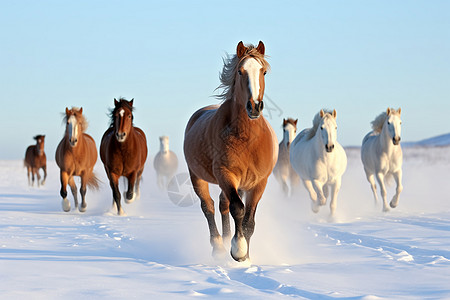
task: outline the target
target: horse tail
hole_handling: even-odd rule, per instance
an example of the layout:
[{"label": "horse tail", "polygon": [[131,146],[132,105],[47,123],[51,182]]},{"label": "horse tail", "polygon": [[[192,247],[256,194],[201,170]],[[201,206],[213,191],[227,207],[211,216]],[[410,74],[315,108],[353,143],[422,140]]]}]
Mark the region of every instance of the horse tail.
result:
[{"label": "horse tail", "polygon": [[99,190],[101,182],[98,178],[94,172],[92,172],[90,177],[88,179],[86,183],[88,187],[94,190]]}]

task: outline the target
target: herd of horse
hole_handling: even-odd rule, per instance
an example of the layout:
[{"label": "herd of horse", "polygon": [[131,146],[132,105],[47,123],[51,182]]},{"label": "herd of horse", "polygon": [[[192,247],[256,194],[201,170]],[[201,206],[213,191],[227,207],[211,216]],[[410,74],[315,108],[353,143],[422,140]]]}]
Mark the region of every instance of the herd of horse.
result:
[{"label": "herd of horse", "polygon": [[[310,196],[313,211],[317,212],[331,194],[330,217],[335,214],[338,193],[347,164],[347,157],[344,149],[337,140],[337,110],[321,110],[313,117],[313,126],[302,131],[296,136],[297,120],[283,119],[283,138],[280,144],[272,127],[263,115],[264,104],[265,76],[270,67],[265,57],[265,46],[261,40],[257,46],[237,43],[236,54],[226,57],[220,77],[222,93],[217,97],[222,100],[221,105],[212,105],[197,110],[188,121],[185,131],[183,150],[194,191],[201,200],[201,208],[207,220],[214,257],[226,254],[224,243],[231,243],[231,256],[237,261],[243,261],[249,258],[249,244],[255,228],[255,215],[258,204],[265,190],[268,178],[273,173],[286,195],[291,195],[296,186],[302,181]],[[111,123],[101,139],[100,154],[113,194],[113,202],[119,215],[123,215],[118,180],[122,176],[127,178],[128,188],[124,194],[125,202],[131,202],[140,196],[140,182],[147,156],[147,145],[145,133],[133,124],[133,102],[122,98],[114,101],[114,107],[110,113]],[[60,171],[62,206],[64,211],[71,211],[70,203],[67,199],[67,183],[71,189],[76,207],[82,212],[86,210],[86,188],[99,188],[99,181],[93,171],[98,156],[94,139],[85,132],[87,125],[82,108],[73,108],[65,110],[66,131],[57,148],[55,158]],[[364,138],[361,149],[361,157],[366,175],[377,202],[376,179],[380,187],[384,211],[389,210],[386,197],[385,178],[393,176],[397,184],[396,194],[390,203],[391,208],[397,207],[402,187],[402,151],[400,146],[401,126],[401,111],[389,108],[372,122],[372,130]],[[28,173],[29,184],[33,184],[36,173],[38,184],[44,184],[46,176],[46,160],[44,150],[44,135],[35,136],[37,144],[27,148],[25,162]],[[160,137],[161,148],[154,161],[158,186],[163,189],[177,170],[178,160],[175,154],[169,150],[168,137]],[[222,236],[216,224],[214,202],[209,193],[209,182],[220,186],[219,209],[222,219]],[[73,176],[81,177],[81,205],[78,205],[77,189]],[[44,180],[40,183],[39,167],[44,169]],[[234,236],[231,231],[230,213],[234,221]]]}]

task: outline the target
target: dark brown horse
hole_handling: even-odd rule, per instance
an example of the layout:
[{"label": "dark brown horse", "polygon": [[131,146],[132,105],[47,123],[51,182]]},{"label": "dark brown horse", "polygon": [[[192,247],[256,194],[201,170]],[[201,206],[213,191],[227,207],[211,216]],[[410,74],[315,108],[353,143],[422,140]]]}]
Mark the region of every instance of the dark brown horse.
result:
[{"label": "dark brown horse", "polygon": [[133,98],[130,102],[120,97],[119,101],[114,99],[115,106],[111,113],[111,124],[102,137],[100,149],[100,156],[105,168],[113,194],[113,205],[116,204],[117,210],[119,215],[123,215],[124,212],[121,206],[121,197],[118,185],[119,178],[124,175],[128,180],[128,189],[124,196],[126,203],[133,202],[136,197],[139,197],[140,191],[139,185],[147,155],[147,146],[146,137],[143,131],[139,128],[133,126]]},{"label": "dark brown horse", "polygon": [[[46,155],[44,151],[45,135],[38,135],[33,138],[36,140],[36,145],[31,145],[27,148],[24,161],[24,165],[27,169],[28,182],[30,186],[34,186],[35,174],[37,178],[37,186],[44,185],[47,176],[46,159]],[[44,176],[42,182],[40,182],[41,176],[40,178],[39,169],[43,168]],[[30,178],[30,173],[31,175],[31,181]]]},{"label": "dark brown horse", "polygon": [[249,242],[254,231],[256,207],[266,187],[267,179],[272,171],[277,159],[278,143],[273,129],[262,115],[265,83],[264,76],[269,66],[264,57],[265,47],[261,41],[257,47],[250,45],[246,47],[241,41],[237,46],[237,54],[226,59],[221,77],[221,86],[224,90],[220,97],[225,101],[219,106],[209,106],[196,111],[190,119],[185,132],[184,151],[194,189],[201,200],[201,207],[208,222],[210,233],[210,241],[213,248],[213,255],[224,253],[223,241],[218,231],[214,216],[214,202],[210,197],[208,183],[218,184],[222,191],[220,197],[220,211],[222,216],[223,234],[225,240],[231,238],[229,212],[233,217],[235,225],[235,232],[231,245],[231,255],[237,262],[249,258]]},{"label": "dark brown horse", "polygon": [[66,126],[65,134],[57,148],[55,156],[56,162],[60,170],[60,175],[61,187],[60,194],[63,199],[62,204],[63,210],[67,212],[70,211],[70,203],[67,199],[67,183],[70,187],[74,198],[75,208],[78,208],[77,188],[73,176],[79,176],[81,179],[80,193],[83,201],[79,207],[79,212],[85,212],[87,206],[85,198],[87,187],[98,189],[99,182],[93,171],[94,166],[97,160],[97,152],[94,139],[89,135],[83,132],[87,129],[87,122],[84,117],[82,108],[73,108],[71,109],[66,108],[64,119]]}]

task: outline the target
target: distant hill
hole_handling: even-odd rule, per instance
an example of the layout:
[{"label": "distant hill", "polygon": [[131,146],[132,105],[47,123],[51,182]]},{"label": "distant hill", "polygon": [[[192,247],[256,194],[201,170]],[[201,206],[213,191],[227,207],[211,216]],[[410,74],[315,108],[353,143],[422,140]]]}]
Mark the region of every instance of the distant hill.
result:
[{"label": "distant hill", "polygon": [[450,146],[450,133],[446,134],[445,134],[434,137],[428,138],[420,141],[412,142],[406,142],[402,143],[402,146],[409,147],[421,146],[422,147],[446,146]]}]

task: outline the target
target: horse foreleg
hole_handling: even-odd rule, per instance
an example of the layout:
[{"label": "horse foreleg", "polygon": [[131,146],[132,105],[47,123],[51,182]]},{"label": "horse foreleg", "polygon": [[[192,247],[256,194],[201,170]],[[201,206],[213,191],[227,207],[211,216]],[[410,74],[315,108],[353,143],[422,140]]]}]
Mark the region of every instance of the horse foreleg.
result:
[{"label": "horse foreleg", "polygon": [[337,178],[333,184],[331,184],[331,192],[330,211],[330,216],[333,217],[334,217],[337,205],[337,198],[341,185],[341,177]]},{"label": "horse foreleg", "polygon": [[317,198],[318,204],[322,206],[326,204],[326,197],[324,193],[324,188],[326,188],[320,181],[316,180],[312,180],[312,183],[313,187],[317,194]]},{"label": "horse foreleg", "polygon": [[109,177],[110,181],[110,185],[112,190],[113,196],[113,205],[116,204],[117,210],[118,215],[124,215],[124,212],[121,206],[121,197],[118,183],[120,175],[110,173],[108,177]]},{"label": "horse foreleg", "polygon": [[135,194],[134,190],[136,182],[137,174],[138,173],[134,172],[129,176],[127,177],[128,181],[128,188],[126,192],[124,192],[124,198],[126,203],[132,203],[135,199]]},{"label": "horse foreleg", "polygon": [[60,194],[63,199],[62,202],[62,207],[65,212],[69,212],[70,210],[70,203],[67,198],[67,186],[69,178],[69,176],[66,171],[61,171],[60,173],[60,177],[61,187]]},{"label": "horse foreleg", "polygon": [[303,180],[304,185],[308,192],[312,201],[311,204],[311,208],[314,213],[318,213],[319,209],[319,205],[317,199],[317,194],[310,180]]},{"label": "horse foreleg", "polygon": [[47,175],[47,170],[46,166],[43,166],[42,168],[44,173],[44,177],[41,183],[41,185],[44,185],[46,181]]},{"label": "horse foreleg", "polygon": [[34,169],[36,174],[37,180],[37,187],[40,187],[40,181],[41,177],[39,173],[39,168],[36,168]]},{"label": "horse foreleg", "polygon": [[246,199],[245,214],[243,223],[244,235],[247,242],[247,258],[250,259],[249,252],[250,244],[250,240],[254,232],[255,224],[255,215],[258,204],[262,196],[265,189],[267,183],[267,179],[264,179],[253,189],[248,193],[248,198]]},{"label": "horse foreleg", "polygon": [[222,220],[222,236],[224,241],[229,242],[231,239],[230,218],[230,210],[229,205],[230,207],[230,202],[221,191],[219,198],[220,200],[219,205],[219,209],[221,214]]},{"label": "horse foreleg", "polygon": [[207,182],[201,179],[196,176],[190,171],[190,175],[193,188],[195,192],[201,201],[201,208],[207,220],[208,225],[210,233],[210,243],[213,248],[213,257],[222,257],[225,253],[225,249],[223,245],[223,241],[220,235],[216,225],[215,219],[215,215],[214,202],[210,196],[209,191],[209,187]]},{"label": "horse foreleg", "polygon": [[81,199],[81,204],[79,207],[79,211],[81,212],[85,212],[87,207],[86,200],[86,194],[87,176],[85,172],[81,177],[81,185],[80,189]]},{"label": "horse foreleg", "polygon": [[140,187],[141,179],[143,171],[144,170],[140,170],[137,175],[137,177],[135,187],[136,199],[140,199]]},{"label": "horse foreleg", "polygon": [[35,168],[32,167],[31,170],[31,174],[32,178],[31,176],[32,179],[31,186],[34,186],[35,176]]},{"label": "horse foreleg", "polygon": [[27,174],[28,182],[29,186],[32,186],[30,175],[31,171],[31,167],[27,166]]},{"label": "horse foreleg", "polygon": [[68,183],[71,189],[72,194],[74,199],[75,208],[78,208],[78,204],[77,189],[73,176],[70,176],[68,180]]},{"label": "horse foreleg", "polygon": [[380,192],[382,197],[383,203],[383,211],[385,212],[389,211],[389,209],[387,201],[387,194],[384,182],[384,175],[381,173],[377,173],[376,176],[378,182],[380,187]]},{"label": "horse foreleg", "polygon": [[399,199],[400,193],[401,193],[403,189],[402,182],[402,170],[400,170],[394,173],[393,174],[397,186],[396,189],[396,193],[392,199],[390,203],[390,206],[393,208],[397,207]]}]

